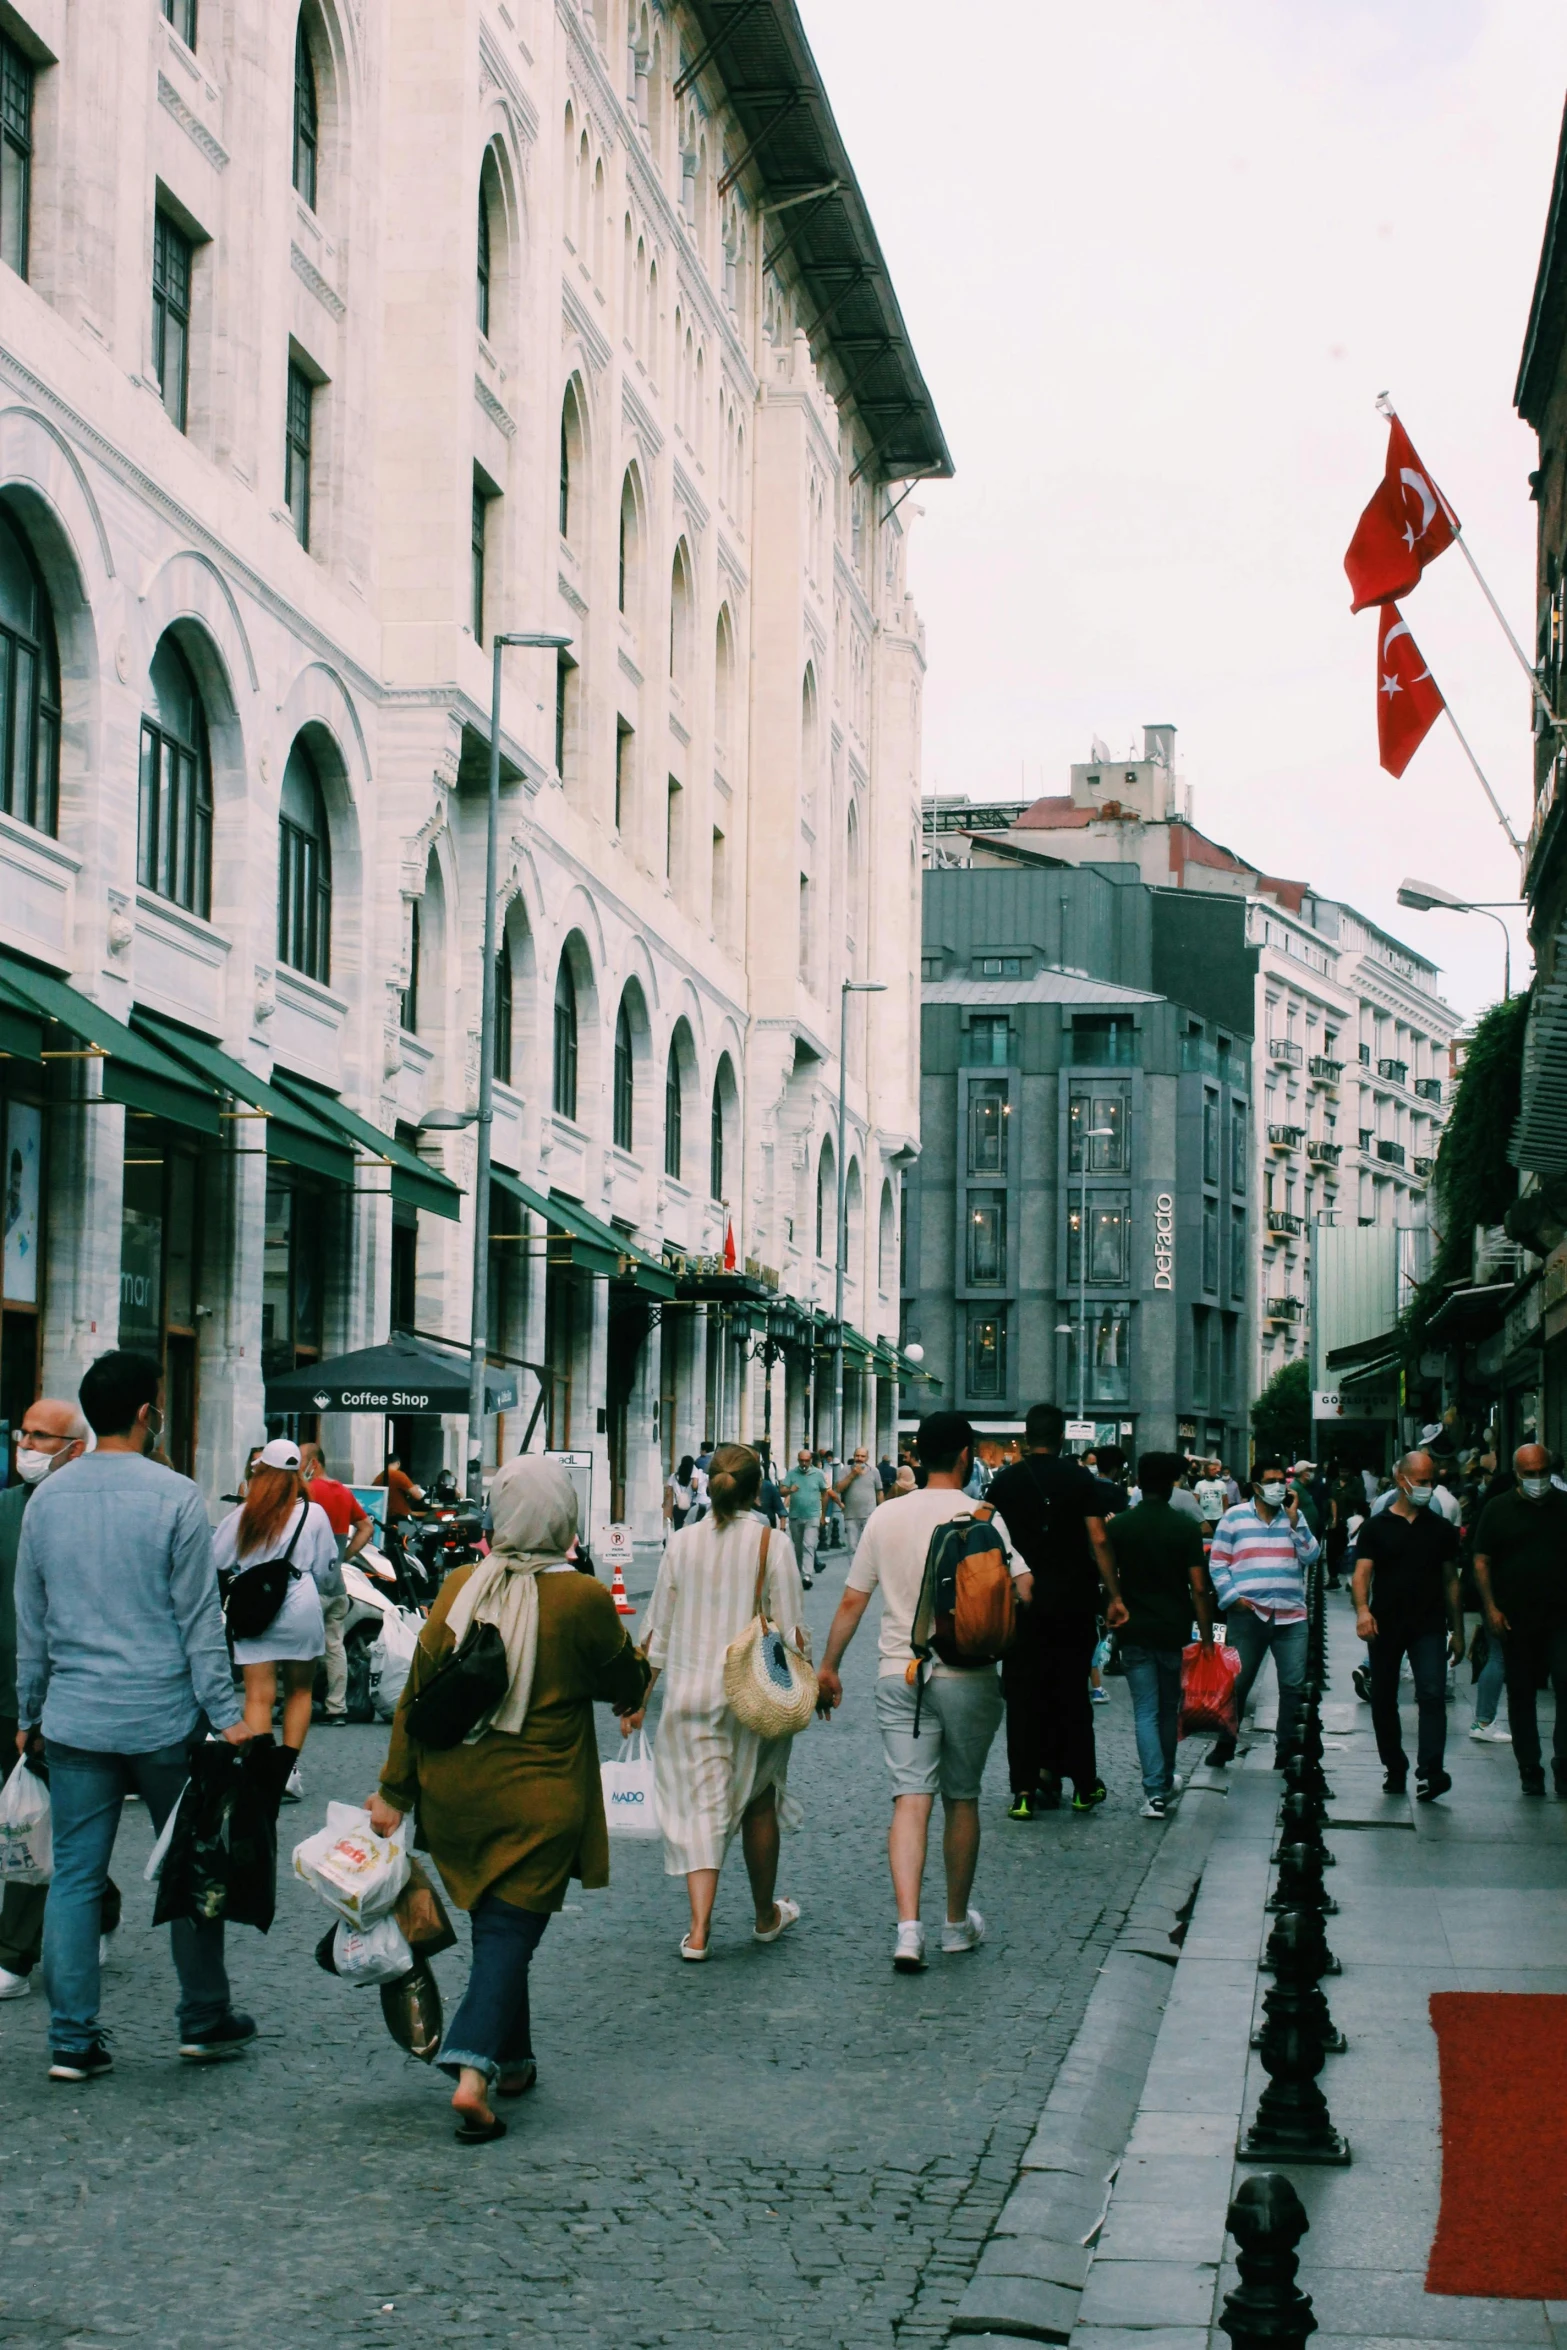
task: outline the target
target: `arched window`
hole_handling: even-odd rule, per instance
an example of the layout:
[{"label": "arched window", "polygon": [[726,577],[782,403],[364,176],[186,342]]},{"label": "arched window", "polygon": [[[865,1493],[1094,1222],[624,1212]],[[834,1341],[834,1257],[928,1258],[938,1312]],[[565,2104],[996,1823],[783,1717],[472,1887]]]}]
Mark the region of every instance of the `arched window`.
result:
[{"label": "arched window", "polygon": [[715,655],[715,737],[719,744],[727,747],[733,744],[735,720],[735,650],[733,629],[728,604],[720,609],[716,632]]},{"label": "arched window", "polygon": [[510,944],[503,938],[496,957],[495,977],[494,1076],[497,1081],[509,1086],[513,1081],[513,1045],[514,1023],[513,970]]},{"label": "arched window", "polygon": [[563,953],[558,970],[554,998],[552,1104],[556,1115],[575,1121],[577,1114],[578,1082],[578,1017],[576,991],[568,959]]},{"label": "arched window", "polygon": [[574,480],[584,454],[582,413],[577,385],[574,379],[567,387],[562,408],[558,505],[558,524],[561,537],[571,543],[574,536],[574,525],[580,525],[583,516],[574,510]]},{"label": "arched window", "polygon": [[893,1289],[896,1269],[896,1218],[891,1183],[884,1182],[881,1195],[878,1244],[878,1288],[886,1294]]},{"label": "arched window", "polygon": [[304,22],[303,10],[297,22],[295,50],[292,173],[293,186],[310,210],[317,209],[319,118],[315,74]]},{"label": "arched window", "polygon": [[672,1042],[666,1068],[664,1154],[664,1173],[676,1181],[682,1180],[683,1144],[682,1130],[683,1118],[682,1083],[678,1046]]},{"label": "arched window", "polygon": [[492,168],[487,158],[481,170],[477,218],[476,267],[476,298],[477,322],[480,333],[488,339],[491,325],[491,241],[489,180]]},{"label": "arched window", "polygon": [[28,545],[0,507],[0,803],[8,815],[52,835],[58,824],[58,780],[61,709],[59,667],[48,596]]},{"label": "arched window", "polygon": [[618,572],[618,608],[622,615],[633,612],[637,601],[640,541],[636,478],[629,468],[623,480],[619,522]]},{"label": "arched window", "polygon": [[669,671],[672,679],[683,685],[689,675],[693,595],[690,565],[684,539],[676,547],[671,578],[671,597]]},{"label": "arched window", "polygon": [[720,1201],[724,1198],[724,1107],[721,1080],[715,1078],[711,1101],[710,1120],[709,1196]]},{"label": "arched window", "polygon": [[613,1085],[613,1140],[616,1147],[629,1152],[634,1148],[634,1057],[631,1021],[627,1002],[623,996],[617,1014],[614,1050]]},{"label": "arched window", "polygon": [[818,1164],[815,1223],[816,1227],[815,1252],[820,1260],[827,1256],[826,1242],[831,1233],[836,1203],[834,1193],[835,1177],[831,1142],[824,1142]]},{"label": "arched window", "polygon": [[152,660],[150,678],[155,715],[143,719],[141,738],[139,799],[138,884],[205,918],[210,912],[212,825],[212,778],[205,716],[193,674],[172,635],[165,633]]},{"label": "arched window", "polygon": [[331,883],[330,848],[324,800],[316,767],[303,741],[295,741],[286,764],[281,791],[280,826],[278,960],[325,985],[330,979]]}]

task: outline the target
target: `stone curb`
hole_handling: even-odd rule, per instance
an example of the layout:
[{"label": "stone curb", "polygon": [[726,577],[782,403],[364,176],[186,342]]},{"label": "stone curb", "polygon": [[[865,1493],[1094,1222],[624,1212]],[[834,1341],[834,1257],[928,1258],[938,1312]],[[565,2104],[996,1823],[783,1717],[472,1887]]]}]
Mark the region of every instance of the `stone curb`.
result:
[{"label": "stone curb", "polygon": [[955,2314],[948,2339],[968,2350],[1069,2342],[1077,2318],[1094,2242],[1108,2207],[1111,2187],[1131,2135],[1198,1884],[1224,1815],[1227,1790],[1222,1776],[1199,1771],[1186,1792],[1103,1965],[1077,2034],[1060,2068],[1013,2187]]}]

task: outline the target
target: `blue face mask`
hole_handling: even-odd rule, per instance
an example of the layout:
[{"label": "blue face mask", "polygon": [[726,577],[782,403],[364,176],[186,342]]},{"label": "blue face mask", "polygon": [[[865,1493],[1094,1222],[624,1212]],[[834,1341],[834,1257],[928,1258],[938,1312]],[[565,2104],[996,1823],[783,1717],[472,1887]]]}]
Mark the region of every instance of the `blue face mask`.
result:
[{"label": "blue face mask", "polygon": [[1261,1485],[1261,1497],[1267,1506],[1276,1507],[1281,1506],[1285,1498],[1286,1488],[1282,1481],[1270,1480]]},{"label": "blue face mask", "polygon": [[1405,1487],[1405,1495],[1410,1504],[1417,1509],[1425,1508],[1431,1504],[1433,1497],[1433,1488],[1428,1485],[1411,1485]]}]

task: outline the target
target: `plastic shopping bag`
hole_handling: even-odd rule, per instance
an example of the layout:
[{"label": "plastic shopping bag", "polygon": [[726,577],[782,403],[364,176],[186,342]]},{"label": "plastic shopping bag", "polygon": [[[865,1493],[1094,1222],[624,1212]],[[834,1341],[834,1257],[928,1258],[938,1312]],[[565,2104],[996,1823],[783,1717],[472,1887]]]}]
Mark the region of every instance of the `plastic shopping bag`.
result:
[{"label": "plastic shopping bag", "polygon": [[280,1752],[269,1736],[238,1747],[220,1739],[206,1742],[192,1752],[189,1779],[160,1843],[154,1925],[179,1921],[244,1923],[268,1932],[275,1910]]},{"label": "plastic shopping bag", "polygon": [[400,1980],[415,1965],[413,1953],[394,1916],[387,1914],[361,1930],[339,1921],[333,1936],[333,1971],[344,1980],[360,1986],[375,1987]]},{"label": "plastic shopping bag", "polygon": [[410,1858],[410,1876],[391,1913],[416,1956],[426,1959],[455,1946],[458,1938],[440,1896],[426,1871],[417,1858]]},{"label": "plastic shopping bag", "polygon": [[52,1875],[52,1827],[48,1783],[24,1761],[19,1761],[0,1792],[0,1884],[47,1885]]},{"label": "plastic shopping bag", "polygon": [[622,1757],[601,1764],[601,1781],[608,1834],[612,1838],[628,1840],[654,1840],[661,1835],[656,1805],[652,1740],[640,1730],[627,1741]]},{"label": "plastic shopping bag", "polygon": [[411,1873],[405,1848],[406,1822],[389,1839],[375,1834],[366,1809],[331,1801],[325,1828],[293,1848],[294,1873],[313,1887],[337,1914],[353,1926],[368,1925],[391,1909]]},{"label": "plastic shopping bag", "polygon": [[409,1612],[391,1606],[383,1612],[380,1632],[370,1648],[368,1656],[371,1700],[377,1718],[387,1722],[392,1718],[406,1681],[421,1627],[421,1619]]},{"label": "plastic shopping bag", "polygon": [[1182,1651],[1180,1734],[1181,1738],[1211,1731],[1232,1739],[1238,1735],[1239,1723],[1236,1686],[1241,1669],[1241,1657],[1232,1647],[1205,1647],[1194,1641]]},{"label": "plastic shopping bag", "polygon": [[182,1806],[189,1791],[188,1780],[155,1842],[144,1871],[144,1881],[156,1883],[160,1880],[170,1846],[176,1832]]}]

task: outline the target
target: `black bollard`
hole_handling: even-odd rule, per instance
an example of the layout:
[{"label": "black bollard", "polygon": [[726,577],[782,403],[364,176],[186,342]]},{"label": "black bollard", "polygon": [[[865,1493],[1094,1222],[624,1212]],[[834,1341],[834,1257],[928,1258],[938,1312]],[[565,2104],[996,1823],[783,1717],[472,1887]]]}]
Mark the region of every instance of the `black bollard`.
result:
[{"label": "black bollard", "polygon": [[1234,2350],[1301,2350],[1317,2327],[1311,2299],[1297,2286],[1298,2256],[1295,2248],[1310,2226],[1305,2210],[1290,2180],[1271,2172],[1245,2181],[1230,2205],[1225,2223],[1237,2246],[1238,2285],[1225,2296],[1218,2324]]},{"label": "black bollard", "polygon": [[1320,1921],[1307,1912],[1284,1912],[1269,1939],[1276,1978],[1264,2001],[1264,2021],[1256,2043],[1267,2078],[1252,2127],[1241,2135],[1237,2151],[1242,2160],[1284,2161],[1293,2164],[1347,2165],[1351,2159],[1349,2144],[1335,2128],[1317,2077],[1323,2068],[1332,2024],[1318,1986],[1325,1950]]},{"label": "black bollard", "polygon": [[[1320,1853],[1323,1867],[1335,1865],[1335,1856],[1328,1851],[1321,1831],[1327,1812],[1325,1803],[1298,1784],[1297,1758],[1286,1769],[1287,1791],[1281,1803],[1279,1839],[1280,1850],[1285,1844],[1308,1844]],[[1280,1858],[1277,1849],[1272,1856],[1275,1862]]]},{"label": "black bollard", "polygon": [[1303,1841],[1283,1843],[1273,1856],[1279,1871],[1277,1889],[1267,1905],[1269,1912],[1308,1911],[1320,1916],[1337,1913],[1338,1904],[1325,1892],[1323,1879],[1324,1855],[1320,1847]]},{"label": "black bollard", "polygon": [[[1316,2037],[1325,2054],[1343,2054],[1348,2044],[1345,2035],[1337,2027],[1314,1971],[1324,1951],[1319,1920],[1306,1913],[1294,1912],[1279,1927],[1281,1954],[1285,1945],[1300,1953],[1301,1963],[1297,1973],[1292,1959],[1284,1983],[1271,1985],[1263,2000],[1265,2024],[1281,2014],[1287,2019],[1292,2016]],[[1260,2049],[1263,2042],[1263,2028],[1251,2035],[1251,2046]]]},{"label": "black bollard", "polygon": [[1259,1972],[1277,1975],[1281,1970],[1299,1972],[1310,1964],[1310,1981],[1342,1973],[1341,1965],[1328,1946],[1321,1915],[1309,1909],[1281,1912],[1270,1934]]}]

